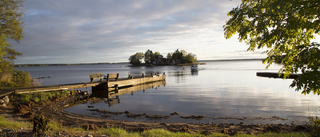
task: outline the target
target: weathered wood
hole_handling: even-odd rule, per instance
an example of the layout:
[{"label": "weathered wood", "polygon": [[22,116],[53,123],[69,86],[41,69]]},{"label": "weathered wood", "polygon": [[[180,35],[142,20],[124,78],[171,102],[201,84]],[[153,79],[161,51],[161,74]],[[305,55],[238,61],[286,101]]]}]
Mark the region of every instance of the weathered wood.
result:
[{"label": "weathered wood", "polygon": [[119,77],[119,73],[108,73],[107,76],[107,78],[106,78],[108,82],[110,79],[115,79],[113,80],[118,81]]},{"label": "weathered wood", "polygon": [[[262,77],[277,78],[284,78],[284,74],[280,74],[280,76],[278,73],[270,72],[257,72],[256,75]],[[294,79],[298,78],[300,74],[291,74],[286,78],[289,79]]]},{"label": "weathered wood", "polygon": [[118,87],[125,87],[135,85],[147,83],[163,80],[165,80],[166,75],[162,75],[158,76],[155,75],[151,76],[145,76],[144,78],[142,77],[136,77],[132,79],[124,79],[117,81],[109,81],[108,84],[108,88],[111,88],[114,87],[117,83]]},{"label": "weathered wood", "polygon": [[166,81],[162,80],[160,81],[158,81],[150,83],[136,85],[131,87],[118,89],[118,91],[113,90],[109,90],[108,92],[104,90],[92,90],[92,96],[97,97],[108,98],[112,98],[116,96],[119,96],[125,94],[132,94],[132,92],[144,90],[151,88],[155,88],[159,86],[164,86],[166,83]]},{"label": "weathered wood", "polygon": [[94,79],[100,79],[101,82],[104,77],[101,73],[92,73],[90,74],[89,74],[91,82],[93,82]]}]

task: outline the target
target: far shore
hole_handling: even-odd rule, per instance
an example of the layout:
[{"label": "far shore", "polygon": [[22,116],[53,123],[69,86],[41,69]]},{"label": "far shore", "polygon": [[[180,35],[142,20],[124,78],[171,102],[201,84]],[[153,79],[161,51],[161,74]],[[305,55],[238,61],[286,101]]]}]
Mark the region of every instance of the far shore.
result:
[{"label": "far shore", "polygon": [[[22,67],[39,66],[63,66],[80,65],[91,65],[108,64],[129,64],[129,62],[118,62],[112,63],[108,62],[105,62],[101,63],[79,63],[63,64],[65,63],[57,64],[58,63],[54,64],[15,64],[15,67]],[[225,61],[249,61],[262,60],[264,59],[221,59],[217,60],[198,60],[198,62],[208,62]]]}]

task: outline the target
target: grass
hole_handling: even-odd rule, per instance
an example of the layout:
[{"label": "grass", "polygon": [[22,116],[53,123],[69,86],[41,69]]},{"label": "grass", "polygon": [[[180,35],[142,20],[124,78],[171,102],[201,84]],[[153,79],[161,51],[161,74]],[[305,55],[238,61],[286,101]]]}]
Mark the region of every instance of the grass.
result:
[{"label": "grass", "polygon": [[9,122],[4,116],[0,115],[0,127],[6,128],[9,129],[22,129],[20,128],[28,129],[32,128],[31,124],[27,122],[19,122],[15,121],[11,122],[11,121]]},{"label": "grass", "polygon": [[25,103],[31,101],[36,103],[40,101],[45,101],[53,98],[54,97],[67,97],[65,96],[69,95],[69,91],[49,91],[47,92],[37,92],[33,93],[17,94],[15,95],[15,99],[17,102],[18,103]]},{"label": "grass", "polygon": [[[229,137],[229,135],[220,133],[215,133],[208,135],[207,136],[202,134],[196,133],[192,134],[183,132],[171,132],[167,130],[163,129],[154,129],[141,132],[129,132],[123,129],[119,128],[112,127],[108,128],[97,128],[96,130],[88,131],[87,131],[80,127],[75,127],[65,126],[60,123],[56,121],[50,121],[47,126],[48,130],[45,134],[51,136],[55,136],[59,133],[71,135],[85,135],[89,134],[94,135],[106,135],[112,137],[182,137]],[[280,137],[299,137],[310,136],[310,134],[308,133],[275,133],[270,132],[266,133],[263,133],[255,135],[239,134],[234,136],[241,137],[271,137],[275,136]],[[0,115],[0,127],[3,127],[9,129],[20,129],[21,127],[25,129],[32,129],[32,124],[28,122],[10,122],[4,117]]]}]

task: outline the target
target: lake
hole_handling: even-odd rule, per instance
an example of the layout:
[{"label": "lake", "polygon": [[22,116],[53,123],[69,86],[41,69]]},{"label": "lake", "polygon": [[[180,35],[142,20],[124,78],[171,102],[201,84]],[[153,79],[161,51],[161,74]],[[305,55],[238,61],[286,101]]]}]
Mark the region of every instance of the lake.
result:
[{"label": "lake", "polygon": [[[48,85],[63,84],[81,82],[90,82],[89,73],[120,73],[120,77],[127,77],[129,74],[134,75],[148,74],[157,72],[166,74],[166,82],[145,90],[137,91],[115,97],[113,102],[104,97],[93,99],[81,104],[76,105],[69,107],[63,110],[68,112],[96,117],[104,117],[115,120],[134,121],[161,122],[213,123],[225,123],[272,124],[289,124],[293,123],[298,124],[304,124],[309,116],[319,116],[320,97],[316,95],[303,95],[299,92],[289,87],[292,80],[275,79],[271,78],[257,77],[255,72],[277,72],[281,66],[275,64],[267,70],[264,69],[266,65],[257,60],[252,61],[218,61],[206,62],[206,65],[199,65],[199,72],[191,72],[189,66],[168,66],[146,67],[128,67],[129,64],[108,64],[90,65],[56,66],[20,67],[19,69],[30,73],[33,77],[45,77],[50,76],[50,78],[41,79],[39,82],[43,85]],[[118,114],[105,113],[108,112],[126,112],[133,114],[141,114],[171,116],[166,118],[151,118],[146,116],[134,117],[128,117],[126,113]],[[202,116],[199,120],[189,116]],[[179,115],[171,115],[174,112]]]}]

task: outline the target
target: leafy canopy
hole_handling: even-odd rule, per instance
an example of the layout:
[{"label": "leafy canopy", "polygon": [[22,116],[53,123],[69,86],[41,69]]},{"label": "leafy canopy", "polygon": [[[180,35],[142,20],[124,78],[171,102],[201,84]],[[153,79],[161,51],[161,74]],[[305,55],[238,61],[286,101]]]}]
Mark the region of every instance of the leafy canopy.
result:
[{"label": "leafy canopy", "polygon": [[238,38],[240,42],[244,41],[249,46],[248,50],[253,51],[256,49],[269,48],[264,52],[268,55],[264,62],[268,64],[267,68],[274,62],[279,61],[284,65],[279,71],[279,73],[283,73],[287,76],[292,73],[302,72],[302,74],[299,78],[295,79],[290,86],[292,87],[296,87],[296,90],[302,90],[302,93],[308,94],[312,91],[316,94],[320,95],[320,74],[319,70],[320,60],[320,49],[319,51],[320,44],[312,41],[316,35],[319,35],[320,27],[320,0],[292,0],[288,1],[280,0],[242,0],[242,3],[237,7],[232,9],[227,15],[231,17],[224,26],[225,36],[227,39],[238,33]]},{"label": "leafy canopy", "polygon": [[8,41],[13,40],[17,42],[23,38],[22,31],[23,33],[23,21],[22,17],[24,13],[23,8],[22,10],[23,4],[22,6],[23,0],[1,0],[0,3],[0,89],[16,87],[25,87],[29,86],[31,81],[30,76],[26,73],[22,71],[15,70],[13,66],[17,55],[22,55],[21,53],[16,51],[12,48],[14,46]]},{"label": "leafy canopy", "polygon": [[22,34],[23,29],[22,26],[23,23],[22,18],[23,13],[22,6],[22,1],[20,0],[1,0],[0,3],[0,28],[1,26],[0,33],[0,66],[1,68],[0,73],[3,73],[4,70],[8,70],[7,66],[8,67],[11,63],[12,65],[16,55],[20,55],[22,54],[18,52],[13,49],[11,44],[9,44],[8,40],[10,39],[18,41],[22,39],[23,35]]}]

